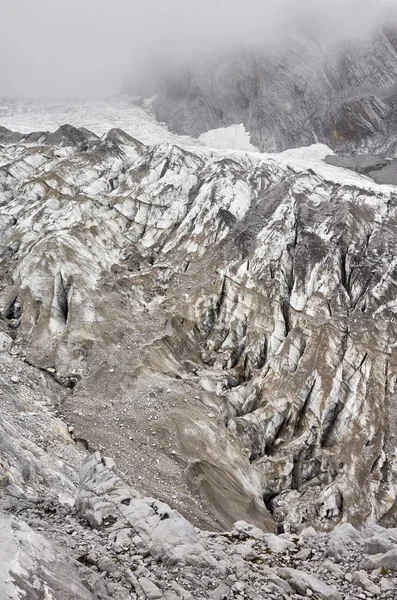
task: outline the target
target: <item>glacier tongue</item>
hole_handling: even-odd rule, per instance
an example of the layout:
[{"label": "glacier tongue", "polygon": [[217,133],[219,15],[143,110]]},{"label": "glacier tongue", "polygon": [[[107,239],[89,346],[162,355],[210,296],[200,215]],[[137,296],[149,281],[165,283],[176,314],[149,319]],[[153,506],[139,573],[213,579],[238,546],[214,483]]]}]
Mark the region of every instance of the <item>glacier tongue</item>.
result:
[{"label": "glacier tongue", "polygon": [[74,427],[74,435],[94,449],[107,449],[116,459],[128,480],[145,493],[172,503],[195,523],[222,530],[240,518],[266,529],[296,531],[310,525],[327,530],[345,520],[357,525],[370,522],[395,523],[397,487],[395,396],[396,377],[397,195],[394,186],[379,186],[367,178],[322,162],[329,149],[318,146],[275,155],[207,148],[190,139],[176,138],[149,120],[149,134],[140,138],[144,116],[140,113],[136,140],[133,123],[125,133],[116,127],[100,137],[84,128],[62,127],[53,133],[17,135],[0,129],[1,325],[14,335],[13,352],[69,390],[59,410]]}]

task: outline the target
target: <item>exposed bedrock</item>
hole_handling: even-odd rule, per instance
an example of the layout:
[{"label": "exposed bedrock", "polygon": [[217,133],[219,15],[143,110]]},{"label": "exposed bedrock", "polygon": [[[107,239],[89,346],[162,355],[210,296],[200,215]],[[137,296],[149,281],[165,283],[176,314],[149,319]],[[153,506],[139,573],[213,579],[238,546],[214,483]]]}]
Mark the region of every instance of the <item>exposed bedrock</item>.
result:
[{"label": "exposed bedrock", "polygon": [[155,90],[157,94],[154,104],[157,116],[177,132],[196,136],[219,127],[242,123],[250,133],[252,143],[262,151],[275,152],[319,142],[346,153],[382,151],[388,155],[396,155],[395,133],[397,58],[396,28],[392,23],[389,28],[378,32],[372,37],[339,44],[335,47],[324,46],[323,41],[304,35],[296,35],[291,39],[282,38],[281,44],[221,53],[188,65],[183,69],[163,73],[163,79]]}]

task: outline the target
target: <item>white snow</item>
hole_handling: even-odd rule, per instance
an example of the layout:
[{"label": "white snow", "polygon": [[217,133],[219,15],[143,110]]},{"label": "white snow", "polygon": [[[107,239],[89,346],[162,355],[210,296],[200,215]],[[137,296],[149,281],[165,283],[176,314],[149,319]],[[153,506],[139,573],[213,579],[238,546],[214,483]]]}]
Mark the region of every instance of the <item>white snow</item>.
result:
[{"label": "white snow", "polygon": [[368,177],[359,174],[351,170],[327,164],[323,160],[325,156],[335,154],[330,148],[323,144],[315,144],[310,146],[284,151],[286,152],[263,155],[274,159],[291,167],[296,172],[303,172],[310,169],[323,179],[340,185],[351,186],[368,191],[379,192],[395,191],[395,186],[378,184]]},{"label": "white snow", "polygon": [[335,155],[331,148],[323,144],[314,144],[309,146],[305,147],[290,149],[280,153],[278,156],[284,159],[288,160],[292,160],[311,162],[322,162],[327,155]]},{"label": "white snow", "polygon": [[199,136],[199,140],[206,146],[221,149],[228,149],[252,152],[260,152],[257,148],[251,144],[250,135],[246,130],[243,124],[236,125],[232,125],[228,127],[210,130]]},{"label": "white snow", "polygon": [[162,143],[173,144],[192,150],[198,154],[203,154],[205,159],[226,154],[240,157],[244,156],[254,162],[274,160],[278,165],[283,164],[298,173],[303,173],[310,169],[326,181],[347,186],[354,186],[366,191],[371,190],[375,194],[379,192],[395,191],[395,186],[379,185],[369,178],[347,169],[326,164],[323,159],[334,152],[324,144],[316,144],[306,147],[288,150],[279,154],[261,153],[250,143],[250,135],[242,124],[208,131],[196,139],[186,136],[179,136],[169,131],[165,125],[159,122],[146,110],[134,104],[132,98],[120,97],[115,99],[97,100],[37,101],[0,99],[0,125],[12,130],[27,133],[35,131],[54,131],[60,126],[66,123],[78,127],[84,127],[101,136],[113,128],[119,128],[145,144],[154,145]]},{"label": "white snow", "polygon": [[64,124],[68,124],[78,127],[84,127],[99,135],[103,135],[113,128],[119,128],[146,144],[157,144],[161,142],[197,145],[197,141],[192,138],[176,135],[170,132],[165,125],[160,123],[144,109],[134,104],[132,98],[122,97],[108,100],[69,100],[37,101],[0,99],[0,125],[14,131],[25,133],[30,133],[34,131],[54,131]]}]

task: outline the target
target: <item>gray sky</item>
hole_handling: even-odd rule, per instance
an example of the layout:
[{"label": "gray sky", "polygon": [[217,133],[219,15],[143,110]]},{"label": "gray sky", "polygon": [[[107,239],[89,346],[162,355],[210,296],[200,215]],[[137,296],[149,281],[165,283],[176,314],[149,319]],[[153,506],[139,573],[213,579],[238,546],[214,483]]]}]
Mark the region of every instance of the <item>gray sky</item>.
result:
[{"label": "gray sky", "polygon": [[4,0],[0,0],[0,96],[22,96],[111,95],[117,92],[126,78],[143,68],[152,61],[170,63],[186,62],[203,53],[247,43],[282,39],[297,24],[320,33],[320,38],[335,41],[367,33],[382,21],[389,5],[397,7],[397,0],[142,0]]}]

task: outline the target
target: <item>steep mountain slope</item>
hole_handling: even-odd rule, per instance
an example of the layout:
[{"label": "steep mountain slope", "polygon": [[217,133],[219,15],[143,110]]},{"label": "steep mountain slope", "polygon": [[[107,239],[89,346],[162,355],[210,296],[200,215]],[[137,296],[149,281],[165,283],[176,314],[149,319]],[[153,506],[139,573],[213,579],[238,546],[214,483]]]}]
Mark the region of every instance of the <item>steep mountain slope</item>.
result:
[{"label": "steep mountain slope", "polygon": [[157,88],[156,113],[175,131],[196,136],[208,130],[227,125],[243,123],[251,134],[252,143],[263,151],[273,152],[320,142],[342,152],[373,151],[395,154],[395,133],[397,66],[397,31],[391,27],[366,40],[349,41],[332,49],[313,37],[297,36],[289,40],[282,39],[282,47],[273,46],[218,55],[181,70],[176,69],[164,76],[162,83]]},{"label": "steep mountain slope", "polygon": [[146,145],[116,128],[101,137],[87,130],[64,126],[54,133],[23,135],[1,130],[1,279],[0,300],[2,321],[15,338],[12,350],[60,386],[60,411],[74,427],[74,436],[91,449],[104,449],[116,458],[126,479],[143,493],[170,502],[198,525],[224,530],[239,518],[269,530],[298,531],[309,524],[328,531],[343,520],[359,525],[374,521],[390,526],[396,523],[396,416],[395,399],[397,327],[395,321],[396,189],[320,161],[330,150],[323,147],[275,155],[215,150],[186,143]]}]

